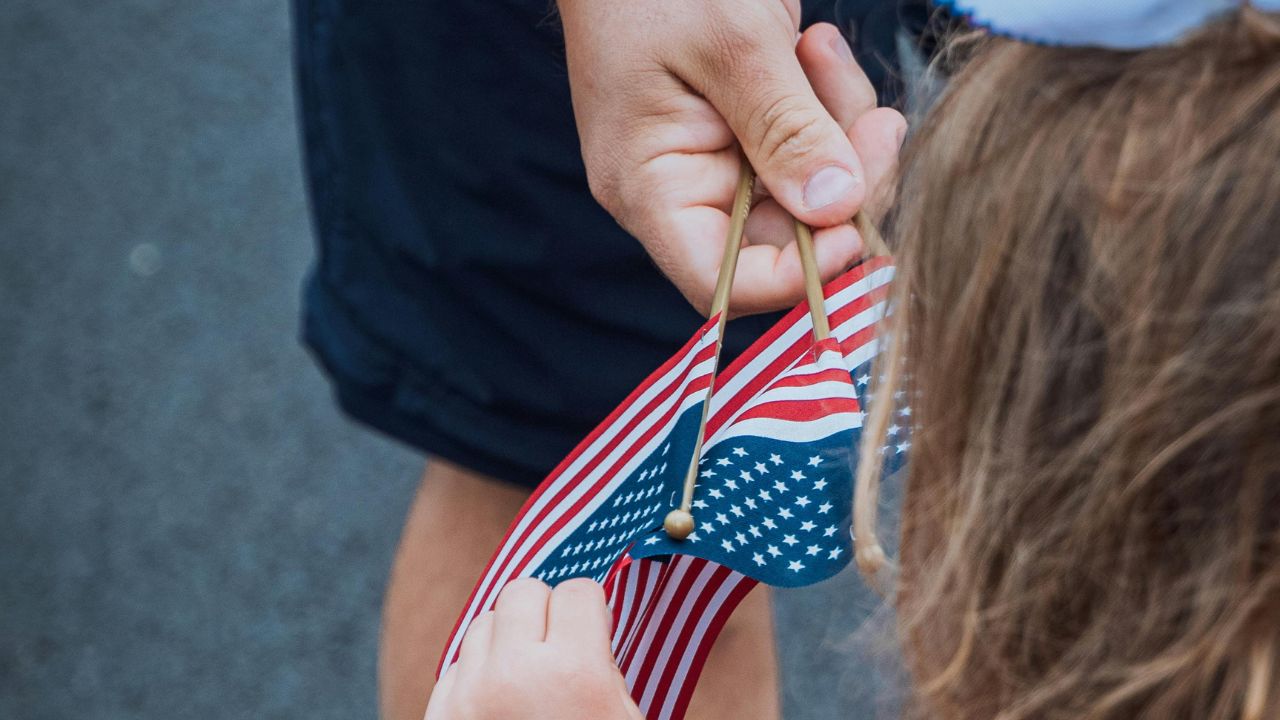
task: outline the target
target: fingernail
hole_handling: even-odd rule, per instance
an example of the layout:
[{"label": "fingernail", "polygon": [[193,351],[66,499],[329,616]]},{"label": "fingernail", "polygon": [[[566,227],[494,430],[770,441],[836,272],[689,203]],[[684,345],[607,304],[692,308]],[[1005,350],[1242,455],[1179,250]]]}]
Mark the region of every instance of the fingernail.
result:
[{"label": "fingernail", "polygon": [[850,47],[842,35],[838,34],[829,40],[829,44],[837,56],[847,61],[853,61],[854,57]]},{"label": "fingernail", "polygon": [[809,209],[819,209],[837,202],[845,197],[857,183],[855,176],[847,170],[838,166],[827,166],[813,174],[805,184],[803,193],[805,206]]}]

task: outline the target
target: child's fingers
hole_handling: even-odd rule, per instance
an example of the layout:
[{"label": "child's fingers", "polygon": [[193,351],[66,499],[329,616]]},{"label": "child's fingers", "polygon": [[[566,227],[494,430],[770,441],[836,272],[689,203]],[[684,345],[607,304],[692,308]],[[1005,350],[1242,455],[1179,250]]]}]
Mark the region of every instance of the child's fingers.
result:
[{"label": "child's fingers", "polygon": [[547,584],[532,578],[522,578],[511,582],[502,590],[495,604],[493,627],[493,646],[495,653],[510,649],[511,644],[525,642],[542,642],[546,636],[547,606],[551,591]]},{"label": "child's fingers", "polygon": [[878,108],[863,114],[854,124],[850,133],[850,138],[862,160],[867,179],[868,192],[865,204],[866,210],[874,219],[891,204],[901,145],[907,130],[906,119],[898,112],[890,108]]},{"label": "child's fingers", "polygon": [[448,669],[435,685],[429,701],[424,720],[447,720],[450,699],[457,681],[458,670],[457,663]]},{"label": "child's fingers", "polygon": [[612,620],[602,587],[598,584],[583,578],[560,583],[552,593],[548,609],[547,634],[547,643],[569,645],[591,652],[600,652],[612,659],[610,644]]}]

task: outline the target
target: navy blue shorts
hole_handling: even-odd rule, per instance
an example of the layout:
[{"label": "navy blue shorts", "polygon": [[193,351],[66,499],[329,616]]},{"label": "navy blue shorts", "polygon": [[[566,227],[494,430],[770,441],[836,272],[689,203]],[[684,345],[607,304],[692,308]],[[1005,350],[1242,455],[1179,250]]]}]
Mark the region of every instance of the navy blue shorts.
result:
[{"label": "navy blue shorts", "polygon": [[[294,0],[297,73],[307,172],[318,247],[317,260],[305,286],[304,340],[328,373],[341,406],[353,417],[418,448],[479,472],[524,485],[534,485],[638,383],[684,343],[702,320],[652,264],[644,252],[590,197],[576,137],[560,33],[549,0]],[[731,322],[725,349],[732,357],[775,320],[767,315]],[[809,19],[831,19],[838,8],[887,3],[842,1],[809,8]],[[873,52],[892,53],[892,43]]]}]

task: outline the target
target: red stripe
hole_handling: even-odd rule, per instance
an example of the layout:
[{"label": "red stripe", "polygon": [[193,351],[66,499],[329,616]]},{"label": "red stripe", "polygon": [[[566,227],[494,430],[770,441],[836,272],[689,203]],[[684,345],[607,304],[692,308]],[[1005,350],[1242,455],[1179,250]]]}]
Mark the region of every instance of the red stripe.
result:
[{"label": "red stripe", "polygon": [[[811,372],[787,374],[778,379],[773,385],[768,388],[765,392],[780,388],[805,387],[811,386],[826,382],[836,382],[848,384],[850,379],[849,372],[843,369],[835,368],[822,368]],[[809,368],[814,368],[817,366],[805,366]]]},{"label": "red stripe", "polygon": [[743,576],[710,623],[701,643],[697,646],[694,657],[684,677],[680,678],[669,691],[678,692],[677,700],[673,706],[672,719],[676,720],[684,717],[698,679],[705,665],[709,653],[725,624],[741,602],[758,583],[749,578]]},{"label": "red stripe", "polygon": [[[755,377],[747,383],[709,418],[707,431],[708,435],[714,434],[746,403],[804,354],[813,344],[809,336],[803,336],[779,353],[778,357]],[[761,354],[768,345],[775,341],[794,324],[791,315],[807,316],[807,311],[803,306],[794,310],[768,333],[755,343],[721,374],[717,382],[722,384],[742,370],[745,365]],[[831,314],[831,326],[837,326],[881,301],[887,291],[887,286],[881,286],[865,294],[857,297]],[[857,332],[841,344],[843,354],[848,354],[875,336],[875,324]]]},{"label": "red stripe", "polygon": [[661,564],[660,573],[651,593],[649,593],[644,611],[640,616],[636,630],[628,640],[628,646],[619,662],[619,666],[625,677],[636,660],[643,638],[652,634],[652,629],[653,616],[672,576],[675,565],[675,559]]},{"label": "red stripe", "polygon": [[634,699],[641,695],[646,687],[662,648],[667,645],[676,616],[682,604],[679,599],[688,597],[688,593],[698,577],[698,573],[684,573],[675,587],[672,599],[663,615],[657,620],[656,630],[651,624],[647,624],[653,639],[645,656],[641,662],[634,687],[632,689]]},{"label": "red stripe", "polygon": [[860,409],[855,397],[846,398],[832,397],[818,401],[812,400],[790,400],[767,402],[753,406],[738,417],[736,423],[749,419],[773,419],[797,422],[812,422],[837,413],[856,413]]},{"label": "red stripe", "polygon": [[[660,637],[659,650],[650,654],[652,662],[647,669],[651,674],[663,647],[670,647],[673,651],[668,655],[667,663],[658,676],[639,678],[636,686],[656,684],[654,698],[648,708],[644,709],[647,716],[656,709],[661,708],[672,689],[673,682],[696,684],[696,672],[686,676],[679,675],[678,668],[691,643],[693,633],[717,592],[734,573],[730,569],[705,560],[687,565],[689,578],[698,578],[707,566],[713,567],[711,576],[699,595],[694,598],[683,597],[683,603],[673,603],[668,612],[669,631]],[[681,609],[689,604],[692,600],[692,609],[679,628],[673,625]]]}]

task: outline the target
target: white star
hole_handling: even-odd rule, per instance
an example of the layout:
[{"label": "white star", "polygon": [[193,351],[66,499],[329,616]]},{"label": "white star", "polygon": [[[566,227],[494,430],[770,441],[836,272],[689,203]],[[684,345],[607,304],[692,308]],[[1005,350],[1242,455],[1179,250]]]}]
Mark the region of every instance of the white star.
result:
[{"label": "white star", "polygon": [[801,496],[796,499],[795,502],[796,505],[802,508],[806,507],[812,502],[805,496]]},{"label": "white star", "polygon": [[744,499],[744,504],[750,509],[756,509],[756,504],[754,499],[748,497]]},{"label": "white star", "polygon": [[759,566],[765,566],[766,562],[762,554],[758,553],[754,553],[752,558],[755,563]]},{"label": "white star", "polygon": [[910,441],[906,441],[896,446],[896,452],[901,453],[907,450],[911,447]]},{"label": "white star", "polygon": [[911,417],[911,407],[903,407],[899,412],[900,417]]},{"label": "white star", "polygon": [[721,542],[721,546],[728,552],[734,552],[736,549],[731,540],[726,539]]},{"label": "white star", "polygon": [[806,555],[813,556],[817,556],[821,549],[818,545],[809,545],[806,551]]},{"label": "white star", "polygon": [[809,521],[805,521],[801,523],[800,529],[804,531],[812,531],[816,527],[815,523]]},{"label": "white star", "polygon": [[784,482],[780,481],[775,481],[774,488],[780,493],[788,491],[788,487]]},{"label": "white star", "polygon": [[701,540],[701,537],[696,533],[698,532],[693,532],[688,536],[687,540],[695,543]]},{"label": "white star", "polygon": [[789,534],[784,536],[783,543],[791,546],[799,543],[799,541],[792,535]]},{"label": "white star", "polygon": [[833,508],[832,504],[828,502],[824,502],[818,509],[819,514],[826,514]]},{"label": "white star", "polygon": [[769,460],[771,462],[775,465],[782,465],[783,461],[781,457],[777,454],[771,454]]},{"label": "white star", "polygon": [[770,554],[773,557],[778,557],[782,554],[780,550],[774,545],[771,544],[767,546],[766,552]]},{"label": "white star", "polygon": [[744,481],[749,483],[754,482],[754,477],[746,470],[740,471],[740,478]]},{"label": "white star", "polygon": [[731,490],[737,490],[738,486],[736,482],[732,480],[727,480],[723,483],[725,487]]},{"label": "white star", "polygon": [[662,455],[666,455],[670,449],[671,445],[672,444],[668,443],[663,447],[662,451]]},{"label": "white star", "polygon": [[772,530],[777,529],[776,523],[770,518],[766,518],[761,522],[766,528]]},{"label": "white star", "polygon": [[722,457],[717,460],[716,464],[720,466],[727,466],[731,465],[731,461],[727,458]]},{"label": "white star", "polygon": [[730,521],[727,516],[723,513],[717,513],[716,516],[717,521],[724,525],[729,525]]},{"label": "white star", "polygon": [[755,538],[759,538],[762,537],[762,533],[760,531],[757,526],[753,525],[748,528],[748,532]]},{"label": "white star", "polygon": [[723,493],[718,489],[713,488],[708,491],[708,495],[714,499],[719,499],[723,498]]},{"label": "white star", "polygon": [[659,537],[655,536],[650,536],[644,540],[644,545],[653,545],[659,543]]},{"label": "white star", "polygon": [[743,517],[744,513],[738,505],[732,505],[730,508],[730,512],[737,517]]},{"label": "white star", "polygon": [[896,423],[889,426],[886,431],[889,436],[896,436],[901,429]]},{"label": "white star", "polygon": [[829,483],[824,479],[820,479],[815,481],[812,488],[816,491],[822,491]]},{"label": "white star", "polygon": [[709,478],[715,476],[715,471],[710,468],[708,468],[701,471],[700,476],[704,478]]},{"label": "white star", "polygon": [[787,508],[784,507],[779,509],[778,516],[784,519],[791,519],[793,516],[792,512]]},{"label": "white star", "polygon": [[697,499],[692,503],[692,507],[698,509],[704,509],[709,506],[701,499]]},{"label": "white star", "polygon": [[857,378],[857,386],[864,386],[868,385],[869,381],[869,375],[865,374]]},{"label": "white star", "polygon": [[758,492],[758,497],[762,500],[767,502],[772,500],[771,494],[767,490],[762,490]]},{"label": "white star", "polygon": [[824,537],[830,537],[834,535],[837,531],[837,526],[833,525],[826,528],[823,533]]},{"label": "white star", "polygon": [[808,465],[814,467],[820,466],[821,460],[821,456],[814,455],[808,459]]},{"label": "white star", "polygon": [[766,465],[761,462],[757,462],[754,466],[755,471],[762,474],[767,474],[769,471]]},{"label": "white star", "polygon": [[833,560],[837,559],[842,553],[842,548],[836,547],[830,551],[828,555],[828,559]]},{"label": "white star", "polygon": [[799,470],[792,471],[791,479],[798,481],[804,480],[806,476],[805,476],[803,472]]},{"label": "white star", "polygon": [[795,561],[791,561],[788,566],[788,569],[797,572],[804,569],[805,565],[797,560]]},{"label": "white star", "polygon": [[664,462],[658,470],[657,472],[659,473],[663,473],[666,471],[667,467],[667,463]]},{"label": "white star", "polygon": [[745,545],[749,542],[746,537],[742,532],[735,533],[735,538],[741,545]]},{"label": "white star", "polygon": [[735,456],[742,457],[748,455],[744,448],[738,447],[732,450],[732,452]]},{"label": "white star", "polygon": [[703,531],[709,534],[714,533],[716,529],[714,525],[709,521],[703,521],[700,525]]}]

